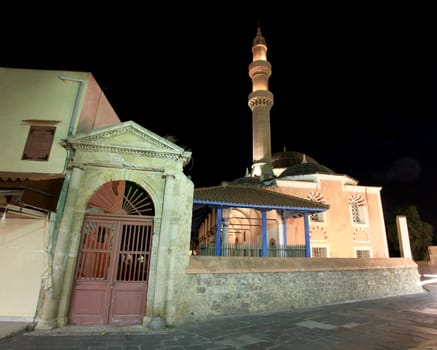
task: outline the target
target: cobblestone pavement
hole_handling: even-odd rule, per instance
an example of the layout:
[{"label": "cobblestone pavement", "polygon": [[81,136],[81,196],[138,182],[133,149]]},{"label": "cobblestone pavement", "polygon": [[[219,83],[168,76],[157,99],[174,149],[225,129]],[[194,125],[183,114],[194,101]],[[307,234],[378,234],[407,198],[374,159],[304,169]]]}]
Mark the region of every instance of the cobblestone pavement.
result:
[{"label": "cobblestone pavement", "polygon": [[437,289],[425,289],[423,293],[383,298],[281,312],[239,316],[230,316],[204,321],[190,321],[176,327],[157,330],[140,327],[79,327],[69,326],[49,331],[23,331],[22,333],[6,337],[0,340],[0,349],[31,350],[147,350],[185,350],[270,349],[351,350],[371,349],[380,350],[388,349],[397,350],[437,350]]}]

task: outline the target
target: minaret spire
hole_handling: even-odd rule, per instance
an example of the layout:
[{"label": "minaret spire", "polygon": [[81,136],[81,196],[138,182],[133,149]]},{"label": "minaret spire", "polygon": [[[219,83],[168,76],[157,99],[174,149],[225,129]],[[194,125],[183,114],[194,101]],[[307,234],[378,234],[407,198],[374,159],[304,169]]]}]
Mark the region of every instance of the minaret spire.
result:
[{"label": "minaret spire", "polygon": [[271,65],[267,59],[267,47],[265,39],[262,34],[259,22],[258,24],[257,33],[253,41],[252,49],[253,59],[249,66],[249,75],[252,81],[252,91],[249,95],[248,100],[248,104],[252,111],[253,145],[253,162],[251,175],[260,177],[262,181],[273,178],[271,147],[270,122],[270,110],[273,105],[273,95],[268,88],[268,83],[271,72]]}]

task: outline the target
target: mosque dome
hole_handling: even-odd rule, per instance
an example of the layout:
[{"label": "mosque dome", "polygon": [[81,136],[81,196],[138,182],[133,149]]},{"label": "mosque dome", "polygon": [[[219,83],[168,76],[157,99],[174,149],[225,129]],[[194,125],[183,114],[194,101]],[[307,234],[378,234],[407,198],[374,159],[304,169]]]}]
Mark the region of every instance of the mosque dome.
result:
[{"label": "mosque dome", "polygon": [[324,174],[335,175],[336,173],[329,168],[319,163],[313,158],[303,153],[292,151],[285,151],[272,154],[272,165],[274,169],[283,169],[277,176],[278,178],[289,176],[305,175],[318,173],[319,174]]},{"label": "mosque dome", "polygon": [[246,175],[246,176],[235,179],[231,182],[234,184],[243,185],[254,187],[258,187],[265,188],[277,186],[275,181],[274,178],[266,180],[259,179],[261,178],[259,177],[253,177]]}]

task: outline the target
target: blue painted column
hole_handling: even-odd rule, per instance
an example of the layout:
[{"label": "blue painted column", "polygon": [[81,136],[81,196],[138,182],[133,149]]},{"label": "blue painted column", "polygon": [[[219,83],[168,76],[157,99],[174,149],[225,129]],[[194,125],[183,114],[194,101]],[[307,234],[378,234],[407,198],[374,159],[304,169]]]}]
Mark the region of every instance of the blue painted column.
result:
[{"label": "blue painted column", "polygon": [[283,221],[283,242],[284,250],[287,245],[287,228],[286,230],[287,224],[287,216],[285,215],[284,214],[282,219]]},{"label": "blue painted column", "polygon": [[266,211],[262,211],[262,256],[265,257],[267,256],[267,233],[266,226],[267,228],[266,221]]},{"label": "blue painted column", "polygon": [[305,250],[306,248],[305,255],[307,258],[311,257],[310,237],[309,228],[309,215],[310,214],[306,213],[304,215],[304,220],[305,238]]},{"label": "blue painted column", "polygon": [[221,235],[222,217],[222,208],[218,208],[217,211],[217,218],[216,237],[216,256],[221,256]]}]

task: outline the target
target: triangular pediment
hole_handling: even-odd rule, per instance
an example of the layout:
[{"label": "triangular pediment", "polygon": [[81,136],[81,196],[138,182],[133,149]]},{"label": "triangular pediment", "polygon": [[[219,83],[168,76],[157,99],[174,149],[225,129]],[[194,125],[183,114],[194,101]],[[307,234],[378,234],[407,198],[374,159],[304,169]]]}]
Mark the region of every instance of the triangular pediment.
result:
[{"label": "triangular pediment", "polygon": [[73,136],[63,141],[64,147],[75,149],[77,154],[93,153],[94,154],[126,154],[135,155],[143,159],[142,157],[180,160],[186,165],[191,160],[191,152],[184,149],[165,138],[160,136],[141,126],[133,121],[127,121],[122,123],[94,130],[88,133]]},{"label": "triangular pediment", "polygon": [[161,151],[179,152],[183,152],[184,149],[163,137],[160,136],[145,128],[133,121],[127,121],[122,123],[94,130],[85,134],[76,136],[68,139],[68,143],[75,144],[100,145],[124,147]]}]

